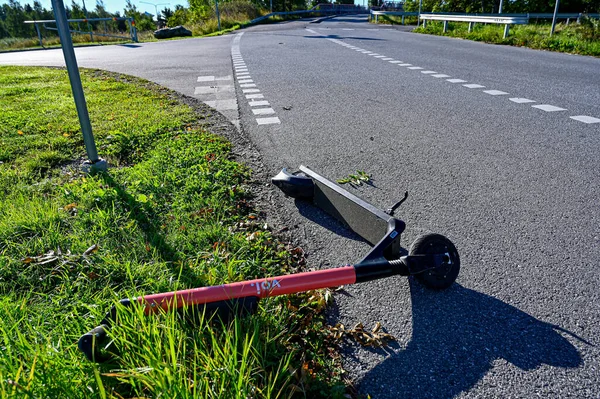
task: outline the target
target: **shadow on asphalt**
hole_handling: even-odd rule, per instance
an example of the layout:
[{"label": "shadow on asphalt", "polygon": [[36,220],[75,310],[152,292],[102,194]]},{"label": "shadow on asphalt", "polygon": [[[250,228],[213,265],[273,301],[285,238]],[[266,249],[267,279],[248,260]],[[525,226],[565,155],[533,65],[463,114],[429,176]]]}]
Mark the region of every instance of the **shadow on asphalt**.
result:
[{"label": "shadow on asphalt", "polygon": [[404,349],[392,355],[368,372],[357,384],[359,391],[377,398],[450,398],[473,387],[491,370],[495,361],[503,359],[522,370],[531,370],[546,364],[554,367],[571,368],[581,366],[583,362],[578,350],[557,331],[566,333],[587,343],[575,335],[559,327],[539,320],[518,309],[495,298],[455,284],[450,289],[438,292],[425,289],[411,278],[410,283],[412,302],[413,329],[412,339]]},{"label": "shadow on asphalt", "polygon": [[117,46],[132,48],[139,48],[143,46],[136,44],[135,44],[120,44]]}]

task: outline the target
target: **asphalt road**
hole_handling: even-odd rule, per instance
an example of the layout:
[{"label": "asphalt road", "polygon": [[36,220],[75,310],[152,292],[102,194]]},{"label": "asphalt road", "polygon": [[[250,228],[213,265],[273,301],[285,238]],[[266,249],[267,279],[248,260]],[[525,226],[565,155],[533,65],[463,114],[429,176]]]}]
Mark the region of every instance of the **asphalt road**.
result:
[{"label": "asphalt road", "polygon": [[[600,123],[588,123],[600,118],[600,59],[478,43],[448,38],[413,34],[402,29],[369,25],[360,17],[344,17],[313,23],[305,21],[255,27],[226,37],[145,44],[133,47],[110,47],[77,49],[80,66],[96,67],[141,76],[200,99],[211,87],[212,77],[233,75],[239,124],[261,152],[266,167],[274,174],[282,167],[295,168],[302,163],[334,180],[361,169],[372,175],[372,184],[349,189],[381,208],[387,208],[409,190],[409,199],[395,214],[408,224],[402,243],[407,248],[420,233],[435,232],[448,236],[457,246],[463,267],[454,287],[437,293],[425,289],[413,280],[399,277],[346,287],[336,297],[330,320],[350,326],[360,322],[371,328],[378,320],[398,341],[385,350],[373,350],[349,342],[344,349],[344,364],[359,391],[374,398],[408,398],[491,397],[600,398],[600,273],[597,268],[600,260]],[[368,251],[369,246],[311,207],[293,201],[275,192],[273,201],[307,247],[309,267],[320,268],[355,262]],[[60,65],[59,51],[0,54],[0,63]]]}]

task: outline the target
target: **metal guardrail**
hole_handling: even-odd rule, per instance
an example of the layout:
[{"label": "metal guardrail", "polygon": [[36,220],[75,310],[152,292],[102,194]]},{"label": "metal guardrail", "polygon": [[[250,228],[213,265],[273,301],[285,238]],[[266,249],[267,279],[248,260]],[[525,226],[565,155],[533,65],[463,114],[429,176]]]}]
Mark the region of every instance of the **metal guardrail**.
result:
[{"label": "metal guardrail", "polygon": [[[557,13],[557,19],[575,19],[579,22],[580,18],[584,16],[597,19],[600,18],[600,13],[593,13],[589,14],[581,13]],[[530,19],[552,19],[554,14],[550,13],[529,13],[528,15]]]},{"label": "metal guardrail", "polygon": [[375,20],[376,24],[378,21],[378,17],[381,15],[401,16],[401,24],[404,25],[405,21],[405,17],[410,16],[417,16],[420,14],[417,12],[393,11],[379,11],[371,10],[370,14],[374,16],[375,16]]},{"label": "metal guardrail", "polygon": [[529,24],[529,16],[508,16],[504,14],[471,15],[465,14],[443,13],[422,13],[419,17],[423,22],[423,27],[426,27],[427,20],[436,20],[444,22],[443,32],[446,33],[448,26],[448,21],[463,22],[469,22],[469,26],[468,31],[471,32],[475,23],[486,23],[503,24],[505,25],[504,32],[504,38],[508,37],[510,25],[513,24]]},{"label": "metal guardrail", "polygon": [[[120,17],[122,18],[113,17],[111,18],[101,18],[79,19],[68,19],[67,23],[88,23],[89,31],[78,30],[70,30],[71,35],[73,33],[89,34],[92,42],[94,41],[94,35],[104,37],[112,37],[132,40],[134,42],[138,42],[137,31],[134,19],[129,17]],[[129,26],[129,36],[112,34],[108,33],[105,23],[105,32],[93,32],[90,22],[107,22],[109,21],[126,21]],[[40,28],[39,27],[40,23],[46,30],[58,31],[58,28],[45,25],[48,24],[56,24],[56,20],[34,20],[32,21],[23,21],[27,24],[34,24],[38,38],[41,47],[44,47]]]},{"label": "metal guardrail", "polygon": [[[538,13],[516,14],[510,14],[506,13],[498,14],[485,14],[447,13],[421,13],[421,15],[439,15],[459,17],[510,17],[534,19],[553,19],[554,15],[553,13]],[[371,10],[370,13],[374,17],[376,24],[378,21],[378,17],[383,15],[388,16],[401,16],[402,18],[401,24],[404,24],[406,16],[418,16],[419,12],[389,11],[381,11]],[[580,13],[557,13],[556,18],[559,19],[566,20],[568,25],[571,19],[576,19],[579,24],[581,18],[584,17],[599,19],[600,17],[600,13],[592,13],[588,14]],[[476,21],[469,24],[469,31],[471,31],[474,23],[483,21]],[[501,22],[484,22],[487,23],[503,23]],[[443,21],[445,19],[438,19]],[[467,20],[466,22],[471,22]]]}]

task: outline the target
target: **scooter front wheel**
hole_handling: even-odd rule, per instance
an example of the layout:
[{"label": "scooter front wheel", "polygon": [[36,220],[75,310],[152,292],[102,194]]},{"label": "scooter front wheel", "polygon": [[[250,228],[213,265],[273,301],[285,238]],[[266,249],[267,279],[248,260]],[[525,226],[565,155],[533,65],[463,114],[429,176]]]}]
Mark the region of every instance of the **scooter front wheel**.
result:
[{"label": "scooter front wheel", "polygon": [[449,239],[442,235],[431,233],[422,236],[416,239],[411,246],[409,252],[410,255],[443,254],[443,263],[439,266],[414,275],[417,280],[427,288],[436,289],[444,289],[450,287],[456,279],[460,270],[460,258],[455,246]]}]

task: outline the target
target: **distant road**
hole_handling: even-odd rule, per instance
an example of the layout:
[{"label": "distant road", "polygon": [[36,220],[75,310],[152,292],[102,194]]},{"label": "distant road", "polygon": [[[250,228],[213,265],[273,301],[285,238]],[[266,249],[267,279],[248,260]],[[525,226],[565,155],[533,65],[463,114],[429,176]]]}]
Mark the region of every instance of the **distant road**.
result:
[{"label": "distant road", "polygon": [[[372,184],[349,190],[385,209],[409,191],[409,200],[395,213],[408,224],[403,243],[406,249],[418,235],[431,230],[446,235],[456,244],[463,264],[456,286],[441,292],[426,291],[411,279],[395,278],[346,287],[337,295],[330,320],[351,326],[360,321],[369,329],[378,321],[399,341],[387,350],[364,349],[351,342],[344,347],[344,363],[360,392],[375,398],[533,398],[599,398],[600,387],[600,156],[600,59],[409,33],[405,29],[367,24],[366,18],[349,16],[313,23],[304,21],[258,26],[223,37],[121,46],[76,49],[81,66],[102,68],[144,77],[219,107],[251,137],[273,175],[281,168],[304,164],[335,180],[361,169],[372,175]],[[274,200],[305,242],[310,267],[331,267],[359,260],[369,247],[313,209],[276,194]],[[63,54],[56,50],[0,54],[0,64],[60,65]]]}]

